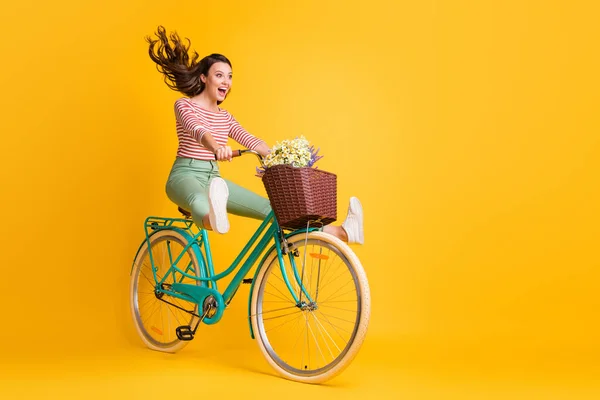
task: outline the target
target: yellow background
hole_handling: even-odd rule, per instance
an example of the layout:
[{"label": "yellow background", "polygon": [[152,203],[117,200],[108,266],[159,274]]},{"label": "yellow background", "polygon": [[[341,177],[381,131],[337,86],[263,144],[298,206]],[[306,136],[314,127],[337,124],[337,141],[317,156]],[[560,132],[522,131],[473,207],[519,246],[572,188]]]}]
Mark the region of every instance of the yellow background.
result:
[{"label": "yellow background", "polygon": [[[363,397],[372,393],[384,398],[581,398],[598,396],[600,338],[598,282],[600,222],[598,181],[600,177],[598,7],[591,1],[228,1],[127,1],[79,2],[60,0],[52,2],[19,1],[3,4],[0,80],[1,180],[2,227],[1,231],[2,309],[0,336],[0,398],[132,397],[175,396],[204,389],[221,395],[257,397],[266,393],[291,397]],[[143,237],[142,220],[148,215],[178,215],[164,193],[164,183],[177,148],[172,104],[179,94],[168,90],[150,60],[144,40],[160,23],[188,38],[201,55],[219,51],[233,60],[234,90],[224,105],[248,130],[270,143],[303,134],[321,149],[320,168],[338,173],[339,219],[343,221],[349,195],[360,196],[365,210],[365,246],[355,248],[368,274],[372,292],[372,317],[367,341],[352,367],[327,387],[310,387],[276,379],[249,336],[245,317],[248,288],[242,287],[220,325],[203,328],[199,337],[175,357],[147,351],[135,335],[128,309],[128,275],[133,257]],[[212,239],[219,271],[226,267],[257,224],[233,216],[229,235]],[[247,157],[222,167],[224,175],[264,195],[260,180],[253,176],[255,160]]]}]

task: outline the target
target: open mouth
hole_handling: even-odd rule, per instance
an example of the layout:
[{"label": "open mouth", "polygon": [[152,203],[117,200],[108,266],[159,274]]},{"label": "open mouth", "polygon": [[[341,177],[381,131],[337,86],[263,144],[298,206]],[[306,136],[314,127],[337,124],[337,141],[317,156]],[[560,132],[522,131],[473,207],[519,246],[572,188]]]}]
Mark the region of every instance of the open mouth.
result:
[{"label": "open mouth", "polygon": [[227,93],[227,89],[225,88],[218,88],[218,92],[223,96],[225,96]]}]

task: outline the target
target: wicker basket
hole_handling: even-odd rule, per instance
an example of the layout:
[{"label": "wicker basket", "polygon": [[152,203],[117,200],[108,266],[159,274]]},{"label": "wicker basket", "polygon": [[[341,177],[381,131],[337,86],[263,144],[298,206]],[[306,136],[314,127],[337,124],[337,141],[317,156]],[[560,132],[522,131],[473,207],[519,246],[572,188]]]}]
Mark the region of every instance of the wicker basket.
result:
[{"label": "wicker basket", "polygon": [[293,229],[306,228],[309,221],[311,226],[324,226],[337,220],[337,176],[332,173],[308,167],[294,167],[287,165],[277,165],[267,169],[262,179],[277,221],[282,228]]}]

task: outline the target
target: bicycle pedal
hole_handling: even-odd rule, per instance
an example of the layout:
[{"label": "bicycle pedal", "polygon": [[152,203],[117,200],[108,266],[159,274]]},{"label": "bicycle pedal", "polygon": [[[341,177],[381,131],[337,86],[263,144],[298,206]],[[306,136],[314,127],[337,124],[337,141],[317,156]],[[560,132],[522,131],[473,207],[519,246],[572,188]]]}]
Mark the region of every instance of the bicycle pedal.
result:
[{"label": "bicycle pedal", "polygon": [[194,338],[194,333],[191,328],[190,326],[180,326],[176,328],[176,334],[179,340],[190,341]]}]

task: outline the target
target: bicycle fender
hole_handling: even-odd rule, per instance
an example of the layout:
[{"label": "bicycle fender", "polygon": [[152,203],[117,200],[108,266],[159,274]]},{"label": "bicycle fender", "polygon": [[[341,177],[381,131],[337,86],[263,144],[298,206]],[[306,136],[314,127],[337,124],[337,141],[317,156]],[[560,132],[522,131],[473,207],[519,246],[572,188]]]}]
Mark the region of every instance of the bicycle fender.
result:
[{"label": "bicycle fender", "polygon": [[[158,229],[156,230],[149,235],[147,240],[145,239],[142,241],[137,250],[133,260],[132,265],[130,272],[130,277],[135,265],[135,261],[137,258],[141,250],[145,243],[149,242],[149,241],[152,236],[160,231],[167,230],[176,231],[182,235],[189,243],[193,238],[189,233],[182,229],[175,227],[168,227],[170,228]],[[190,246],[193,250],[200,263],[201,252],[196,242]],[[204,278],[204,272],[202,269],[200,272],[202,277]]]}]

